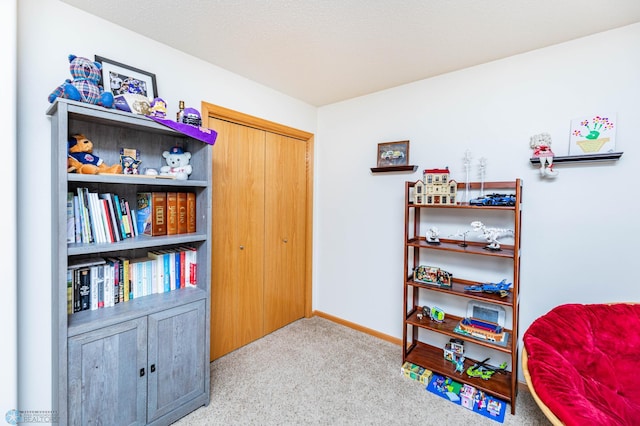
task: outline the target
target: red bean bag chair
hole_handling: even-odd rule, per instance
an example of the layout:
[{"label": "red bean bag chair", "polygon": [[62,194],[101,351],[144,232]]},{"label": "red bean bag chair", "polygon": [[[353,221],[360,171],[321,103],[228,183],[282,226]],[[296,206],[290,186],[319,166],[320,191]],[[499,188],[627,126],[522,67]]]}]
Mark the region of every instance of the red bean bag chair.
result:
[{"label": "red bean bag chair", "polygon": [[582,426],[589,425],[640,425],[640,304],[612,304],[568,304],[559,306],[534,321],[523,336],[524,349],[522,357],[524,376],[535,400],[553,424]]}]

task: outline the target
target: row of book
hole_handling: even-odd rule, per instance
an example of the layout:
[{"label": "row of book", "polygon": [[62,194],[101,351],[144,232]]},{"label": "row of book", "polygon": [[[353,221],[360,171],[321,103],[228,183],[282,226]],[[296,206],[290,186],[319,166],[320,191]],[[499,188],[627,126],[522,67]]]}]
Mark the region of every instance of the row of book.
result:
[{"label": "row of book", "polygon": [[88,188],[79,187],[76,192],[67,192],[67,243],[81,243],[85,244],[100,243],[113,243],[140,235],[171,235],[196,232],[196,198],[195,193],[187,192],[141,192],[137,194],[135,206],[130,205],[125,198],[113,193],[90,192]]},{"label": "row of book", "polygon": [[124,257],[97,257],[78,259],[69,263],[67,270],[67,306],[69,314],[87,310],[95,310],[108,307],[134,299],[154,294],[168,292],[187,287],[197,287],[197,251],[194,247],[185,246],[172,249],[161,249],[149,251],[146,257],[131,259]]}]

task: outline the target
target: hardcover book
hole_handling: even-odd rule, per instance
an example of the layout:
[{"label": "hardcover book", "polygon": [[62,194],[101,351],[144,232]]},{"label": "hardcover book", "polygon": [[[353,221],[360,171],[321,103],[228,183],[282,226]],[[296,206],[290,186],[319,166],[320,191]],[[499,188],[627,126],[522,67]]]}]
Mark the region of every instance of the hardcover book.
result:
[{"label": "hardcover book", "polygon": [[138,234],[155,236],[167,234],[167,204],[166,193],[162,192],[145,192],[137,194],[137,222]]},{"label": "hardcover book", "polygon": [[177,207],[178,205],[178,234],[182,234],[187,233],[188,228],[187,203],[187,193],[183,192],[178,193]]},{"label": "hardcover book", "polygon": [[174,235],[178,233],[178,194],[175,192],[167,192],[167,235]]},{"label": "hardcover book", "polygon": [[196,233],[196,193],[187,193],[187,233]]}]

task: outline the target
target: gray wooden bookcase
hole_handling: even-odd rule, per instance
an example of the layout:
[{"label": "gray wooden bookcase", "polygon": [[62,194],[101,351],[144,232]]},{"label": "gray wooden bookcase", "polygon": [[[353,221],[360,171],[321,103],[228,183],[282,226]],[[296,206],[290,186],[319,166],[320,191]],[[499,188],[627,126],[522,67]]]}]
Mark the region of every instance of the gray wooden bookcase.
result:
[{"label": "gray wooden bookcase", "polygon": [[[54,406],[58,411],[61,425],[69,424],[78,425],[96,422],[103,424],[169,424],[209,402],[209,368],[211,193],[211,146],[183,135],[142,116],[58,98],[48,109],[52,131],[52,285]],[[135,202],[137,192],[154,191],[182,191],[196,193],[197,229],[195,233],[166,236],[140,236],[109,244],[66,244],[66,193],[87,186],[91,191],[116,193]],[[67,266],[69,261],[86,256],[144,258],[149,250],[173,248],[188,245],[197,248],[197,286],[138,298],[107,308],[67,314]],[[120,148],[137,148],[141,153],[142,167],[160,168],[165,163],[161,153],[178,144],[192,153],[193,172],[187,181],[158,179],[126,175],[86,175],[67,173],[67,140],[72,133],[84,133],[94,144],[94,152],[109,164],[119,163]]]}]

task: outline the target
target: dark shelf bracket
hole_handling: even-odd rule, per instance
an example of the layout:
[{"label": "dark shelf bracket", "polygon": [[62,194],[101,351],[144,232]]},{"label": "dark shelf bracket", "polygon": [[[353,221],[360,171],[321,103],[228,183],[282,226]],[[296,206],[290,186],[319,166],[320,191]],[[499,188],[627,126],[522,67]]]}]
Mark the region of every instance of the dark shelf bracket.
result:
[{"label": "dark shelf bracket", "polygon": [[413,172],[417,170],[418,166],[419,165],[409,165],[405,166],[395,166],[379,167],[375,167],[370,169],[372,173],[388,172],[409,171]]},{"label": "dark shelf bracket", "polygon": [[[553,156],[553,164],[567,163],[580,162],[593,162],[616,161],[622,156],[623,152],[612,152],[614,153],[593,154],[585,155],[563,156]],[[531,158],[530,161],[531,164],[540,164],[540,158]]]}]

